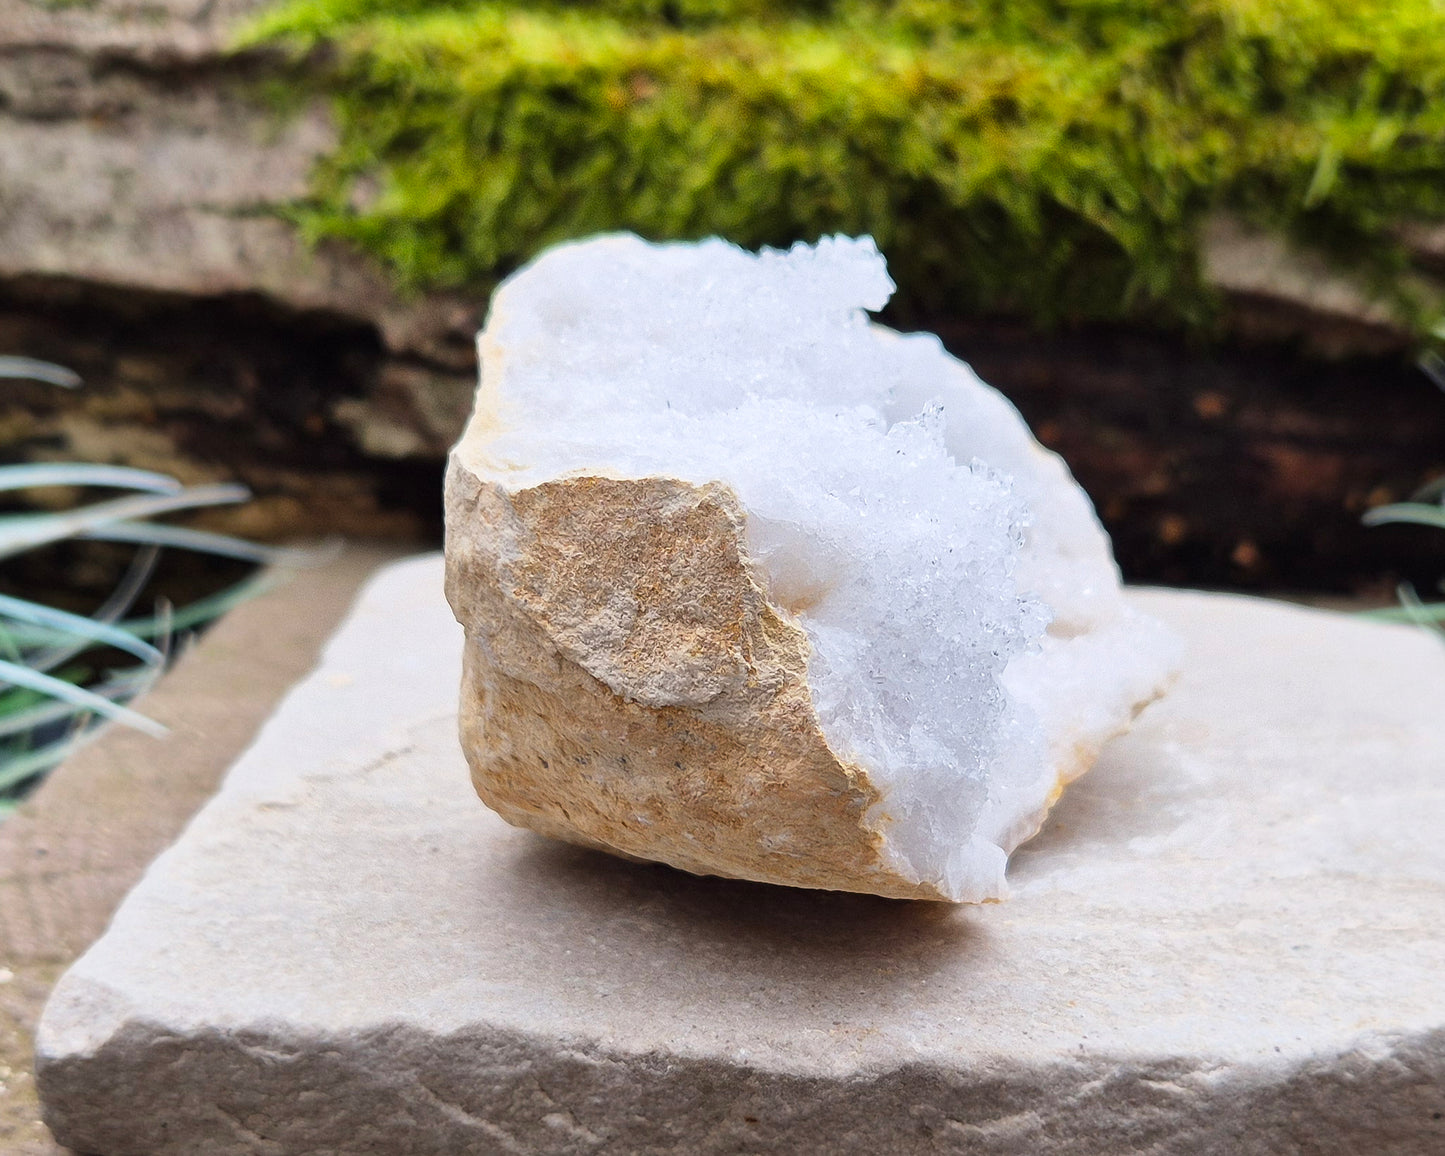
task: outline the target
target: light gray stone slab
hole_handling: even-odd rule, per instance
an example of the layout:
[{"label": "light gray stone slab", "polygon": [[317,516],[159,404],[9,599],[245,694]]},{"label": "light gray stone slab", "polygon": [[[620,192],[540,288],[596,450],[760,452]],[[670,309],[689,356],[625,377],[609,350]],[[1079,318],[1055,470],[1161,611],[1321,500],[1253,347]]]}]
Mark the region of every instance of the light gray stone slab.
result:
[{"label": "light gray stone slab", "polygon": [[64,1144],[101,1154],[930,1152],[1009,1153],[1229,1152],[1441,1153],[1445,1141],[1445,648],[1426,633],[1237,597],[1140,591],[1138,602],[1186,634],[1191,650],[1181,683],[1064,796],[1045,832],[1015,856],[1007,902],[966,909],[698,878],[559,845],[501,823],[475,801],[453,732],[460,637],[441,596],[441,560],[404,562],[377,578],[313,675],[297,687],[206,808],[131,894],[108,932],[58,985],[40,1028],[38,1072],[47,1121]]}]

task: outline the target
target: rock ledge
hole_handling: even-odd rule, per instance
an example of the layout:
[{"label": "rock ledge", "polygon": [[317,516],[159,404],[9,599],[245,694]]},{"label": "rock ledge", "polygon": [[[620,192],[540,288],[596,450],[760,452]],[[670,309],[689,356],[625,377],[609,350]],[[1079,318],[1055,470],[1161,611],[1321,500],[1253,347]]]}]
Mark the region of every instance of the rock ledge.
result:
[{"label": "rock ledge", "polygon": [[699,878],[548,842],[477,808],[454,733],[460,635],[442,599],[440,558],[394,566],[371,586],[315,673],[297,688],[177,845],[156,862],[101,940],[58,985],[39,1030],[39,1080],[48,1122],[62,1143],[104,1156],[207,1153],[876,1152],[1062,1153],[1187,1152],[1437,1153],[1445,1143],[1445,848],[1444,736],[1445,652],[1426,634],[1241,598],[1136,591],[1134,601],[1187,635],[1193,651],[1181,683],[1064,798],[1043,834],[1014,858],[1010,902],[971,910]]}]

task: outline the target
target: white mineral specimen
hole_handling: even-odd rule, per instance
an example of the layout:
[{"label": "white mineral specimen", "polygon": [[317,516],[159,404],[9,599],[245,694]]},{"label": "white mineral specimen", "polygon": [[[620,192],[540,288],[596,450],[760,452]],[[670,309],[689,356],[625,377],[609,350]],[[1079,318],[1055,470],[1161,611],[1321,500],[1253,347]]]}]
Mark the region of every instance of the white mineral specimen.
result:
[{"label": "white mineral specimen", "polygon": [[468,636],[462,703],[462,739],[480,796],[507,819],[554,836],[699,872],[816,887],[973,902],[1002,896],[1006,853],[1036,831],[1057,795],[1170,679],[1177,653],[1171,634],[1124,605],[1107,538],[1060,459],[1039,447],[1012,406],[927,335],[902,336],[869,321],[894,288],[872,239],[837,238],[754,255],[727,244],[653,245],[627,235],[556,247],[499,288],[480,345],[482,372],[474,417],[451,459],[447,499],[449,599]]}]

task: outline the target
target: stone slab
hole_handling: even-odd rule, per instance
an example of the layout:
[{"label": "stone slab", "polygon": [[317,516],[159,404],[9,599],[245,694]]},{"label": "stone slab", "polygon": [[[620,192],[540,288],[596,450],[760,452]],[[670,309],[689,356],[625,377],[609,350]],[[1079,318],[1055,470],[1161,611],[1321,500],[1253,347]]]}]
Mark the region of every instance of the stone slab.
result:
[{"label": "stone slab", "polygon": [[102,933],[124,895],[203,804],[291,686],[310,669],[367,576],[403,552],[396,544],[352,542],[327,566],[288,573],[276,587],[236,607],[208,629],[143,700],[144,711],[170,726],[165,739],[112,727],[54,771],[0,827],[0,1151],[7,1156],[57,1156],[61,1151],[43,1125],[31,1070],[36,1026],[46,997],[63,970]]},{"label": "stone slab", "polygon": [[700,878],[567,847],[506,826],[476,803],[453,732],[459,636],[442,599],[439,557],[393,566],[372,584],[316,672],[296,689],[177,844],[158,859],[101,939],[58,984],[40,1027],[37,1070],[47,1120],[63,1142],[96,1154],[929,1152],[1010,1153],[1226,1152],[1439,1153],[1445,1146],[1445,651],[1426,633],[1239,597],[1145,591],[1133,597],[1187,635],[1191,653],[1180,685],[1063,798],[1044,833],[1014,856],[1011,899],[967,909]]}]

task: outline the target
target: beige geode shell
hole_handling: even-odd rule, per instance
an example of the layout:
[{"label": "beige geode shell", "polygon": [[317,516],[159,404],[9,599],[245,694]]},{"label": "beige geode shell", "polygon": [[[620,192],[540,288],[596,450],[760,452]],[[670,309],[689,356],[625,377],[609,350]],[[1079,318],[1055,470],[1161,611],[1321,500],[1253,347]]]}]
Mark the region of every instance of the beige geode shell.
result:
[{"label": "beige geode shell", "polygon": [[863,769],[840,760],[826,742],[811,702],[806,674],[808,642],[787,612],[770,604],[746,552],[743,511],[730,487],[664,478],[570,477],[512,491],[468,468],[465,440],[453,455],[447,482],[447,595],[467,634],[459,722],[477,794],[506,820],[551,836],[704,874],[911,898],[945,898],[935,887],[898,876],[881,855],[883,815],[867,815],[880,796]]}]

